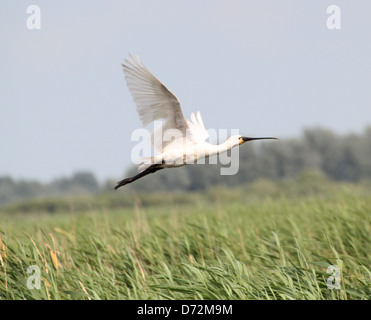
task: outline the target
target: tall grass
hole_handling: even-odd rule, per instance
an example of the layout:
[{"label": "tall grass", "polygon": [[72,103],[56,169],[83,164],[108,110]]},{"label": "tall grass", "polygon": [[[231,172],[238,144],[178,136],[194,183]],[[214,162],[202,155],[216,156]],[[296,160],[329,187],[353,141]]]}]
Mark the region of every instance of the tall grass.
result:
[{"label": "tall grass", "polygon": [[[144,207],[139,204],[123,209],[92,209],[85,212],[61,213],[50,215],[29,214],[25,215],[2,215],[0,229],[0,298],[5,299],[371,299],[371,197],[340,191],[328,198],[314,197],[297,199],[284,197],[271,198],[249,203],[233,198],[225,200],[222,195],[206,203],[196,196],[192,202],[182,206],[175,203],[153,207]],[[27,268],[33,264],[41,269],[41,289],[31,289],[27,288]],[[340,289],[328,289],[327,280],[331,275],[326,272],[329,265],[336,265],[341,271]]]}]

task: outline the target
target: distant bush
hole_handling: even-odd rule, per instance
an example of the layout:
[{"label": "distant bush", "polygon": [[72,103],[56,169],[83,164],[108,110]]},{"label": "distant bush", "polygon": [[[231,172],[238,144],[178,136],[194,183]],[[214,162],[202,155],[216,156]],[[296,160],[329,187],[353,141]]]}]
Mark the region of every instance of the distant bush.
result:
[{"label": "distant bush", "polygon": [[358,184],[346,182],[336,182],[328,180],[324,175],[313,171],[305,171],[295,179],[280,179],[276,180],[260,179],[254,181],[237,187],[229,187],[217,186],[204,191],[194,192],[183,192],[171,193],[165,192],[147,193],[143,193],[129,191],[123,192],[104,192],[94,195],[85,195],[56,198],[33,199],[6,206],[0,209],[0,213],[48,213],[65,212],[102,211],[111,209],[156,207],[187,206],[206,206],[217,203],[224,204],[246,204],[281,198],[302,199],[310,197],[314,197],[331,198],[340,193],[348,194],[371,195],[371,182],[364,181]]},{"label": "distant bush", "polygon": [[22,180],[18,181],[14,180],[10,177],[5,176],[0,178],[0,206],[9,203],[30,199],[50,197],[59,197],[75,195],[93,194],[101,191],[102,189],[99,184],[93,173],[87,172],[76,172],[70,177],[59,178],[54,180],[49,183],[43,184],[37,181],[28,181]]}]

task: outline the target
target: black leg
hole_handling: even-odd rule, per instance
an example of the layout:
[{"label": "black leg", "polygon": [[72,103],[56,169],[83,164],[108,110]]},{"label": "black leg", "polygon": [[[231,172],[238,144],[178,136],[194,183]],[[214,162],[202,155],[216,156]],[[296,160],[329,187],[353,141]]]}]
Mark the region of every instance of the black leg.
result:
[{"label": "black leg", "polygon": [[161,168],[159,164],[153,164],[155,165],[151,165],[150,167],[143,171],[133,177],[127,178],[122,180],[118,182],[114,189],[116,190],[121,187],[127,184],[134,182],[134,181],[143,177],[151,173],[153,173],[159,170],[164,169],[162,166]]}]

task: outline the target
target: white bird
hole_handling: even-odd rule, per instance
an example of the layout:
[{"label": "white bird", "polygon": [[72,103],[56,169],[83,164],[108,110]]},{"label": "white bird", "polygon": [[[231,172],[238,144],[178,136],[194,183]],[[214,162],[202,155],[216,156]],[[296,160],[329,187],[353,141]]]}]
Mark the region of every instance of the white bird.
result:
[{"label": "white bird", "polygon": [[127,84],[137,108],[137,111],[144,127],[152,123],[157,120],[162,120],[162,126],[152,131],[152,144],[158,154],[152,157],[142,158],[142,162],[139,166],[139,173],[133,177],[127,178],[118,182],[115,189],[117,189],[125,185],[156,171],[166,168],[178,167],[197,162],[198,160],[223,153],[248,141],[266,139],[278,139],[273,137],[264,137],[256,138],[246,137],[239,135],[233,135],[223,143],[217,145],[211,144],[205,141],[210,136],[205,128],[199,110],[196,114],[192,113],[189,120],[184,117],[179,100],[173,93],[146,68],[138,56],[134,59],[130,54],[129,59],[125,59],[126,64],[122,64],[123,70]]}]

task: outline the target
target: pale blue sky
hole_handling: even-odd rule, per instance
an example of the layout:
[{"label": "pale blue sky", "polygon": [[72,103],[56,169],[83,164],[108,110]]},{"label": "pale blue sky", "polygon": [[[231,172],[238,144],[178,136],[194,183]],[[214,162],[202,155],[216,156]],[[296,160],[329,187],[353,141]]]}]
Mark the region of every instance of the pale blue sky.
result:
[{"label": "pale blue sky", "polygon": [[[120,65],[129,53],[138,53],[146,65],[181,101],[186,118],[193,111],[200,110],[207,128],[239,128],[242,134],[285,137],[298,136],[304,127],[323,126],[340,133],[352,131],[358,132],[371,123],[371,18],[371,1],[276,0],[206,1],[120,1],[106,0],[42,1],[0,0],[0,175],[10,175],[16,178],[36,178],[45,181],[81,170],[91,170],[100,178],[120,178],[131,163],[130,154],[134,143],[130,141],[132,131],[141,126],[123,76]],[[41,30],[27,30],[26,25],[26,7],[33,3],[41,8]],[[342,30],[330,30],[326,28],[327,6],[337,4],[341,8]]]}]

